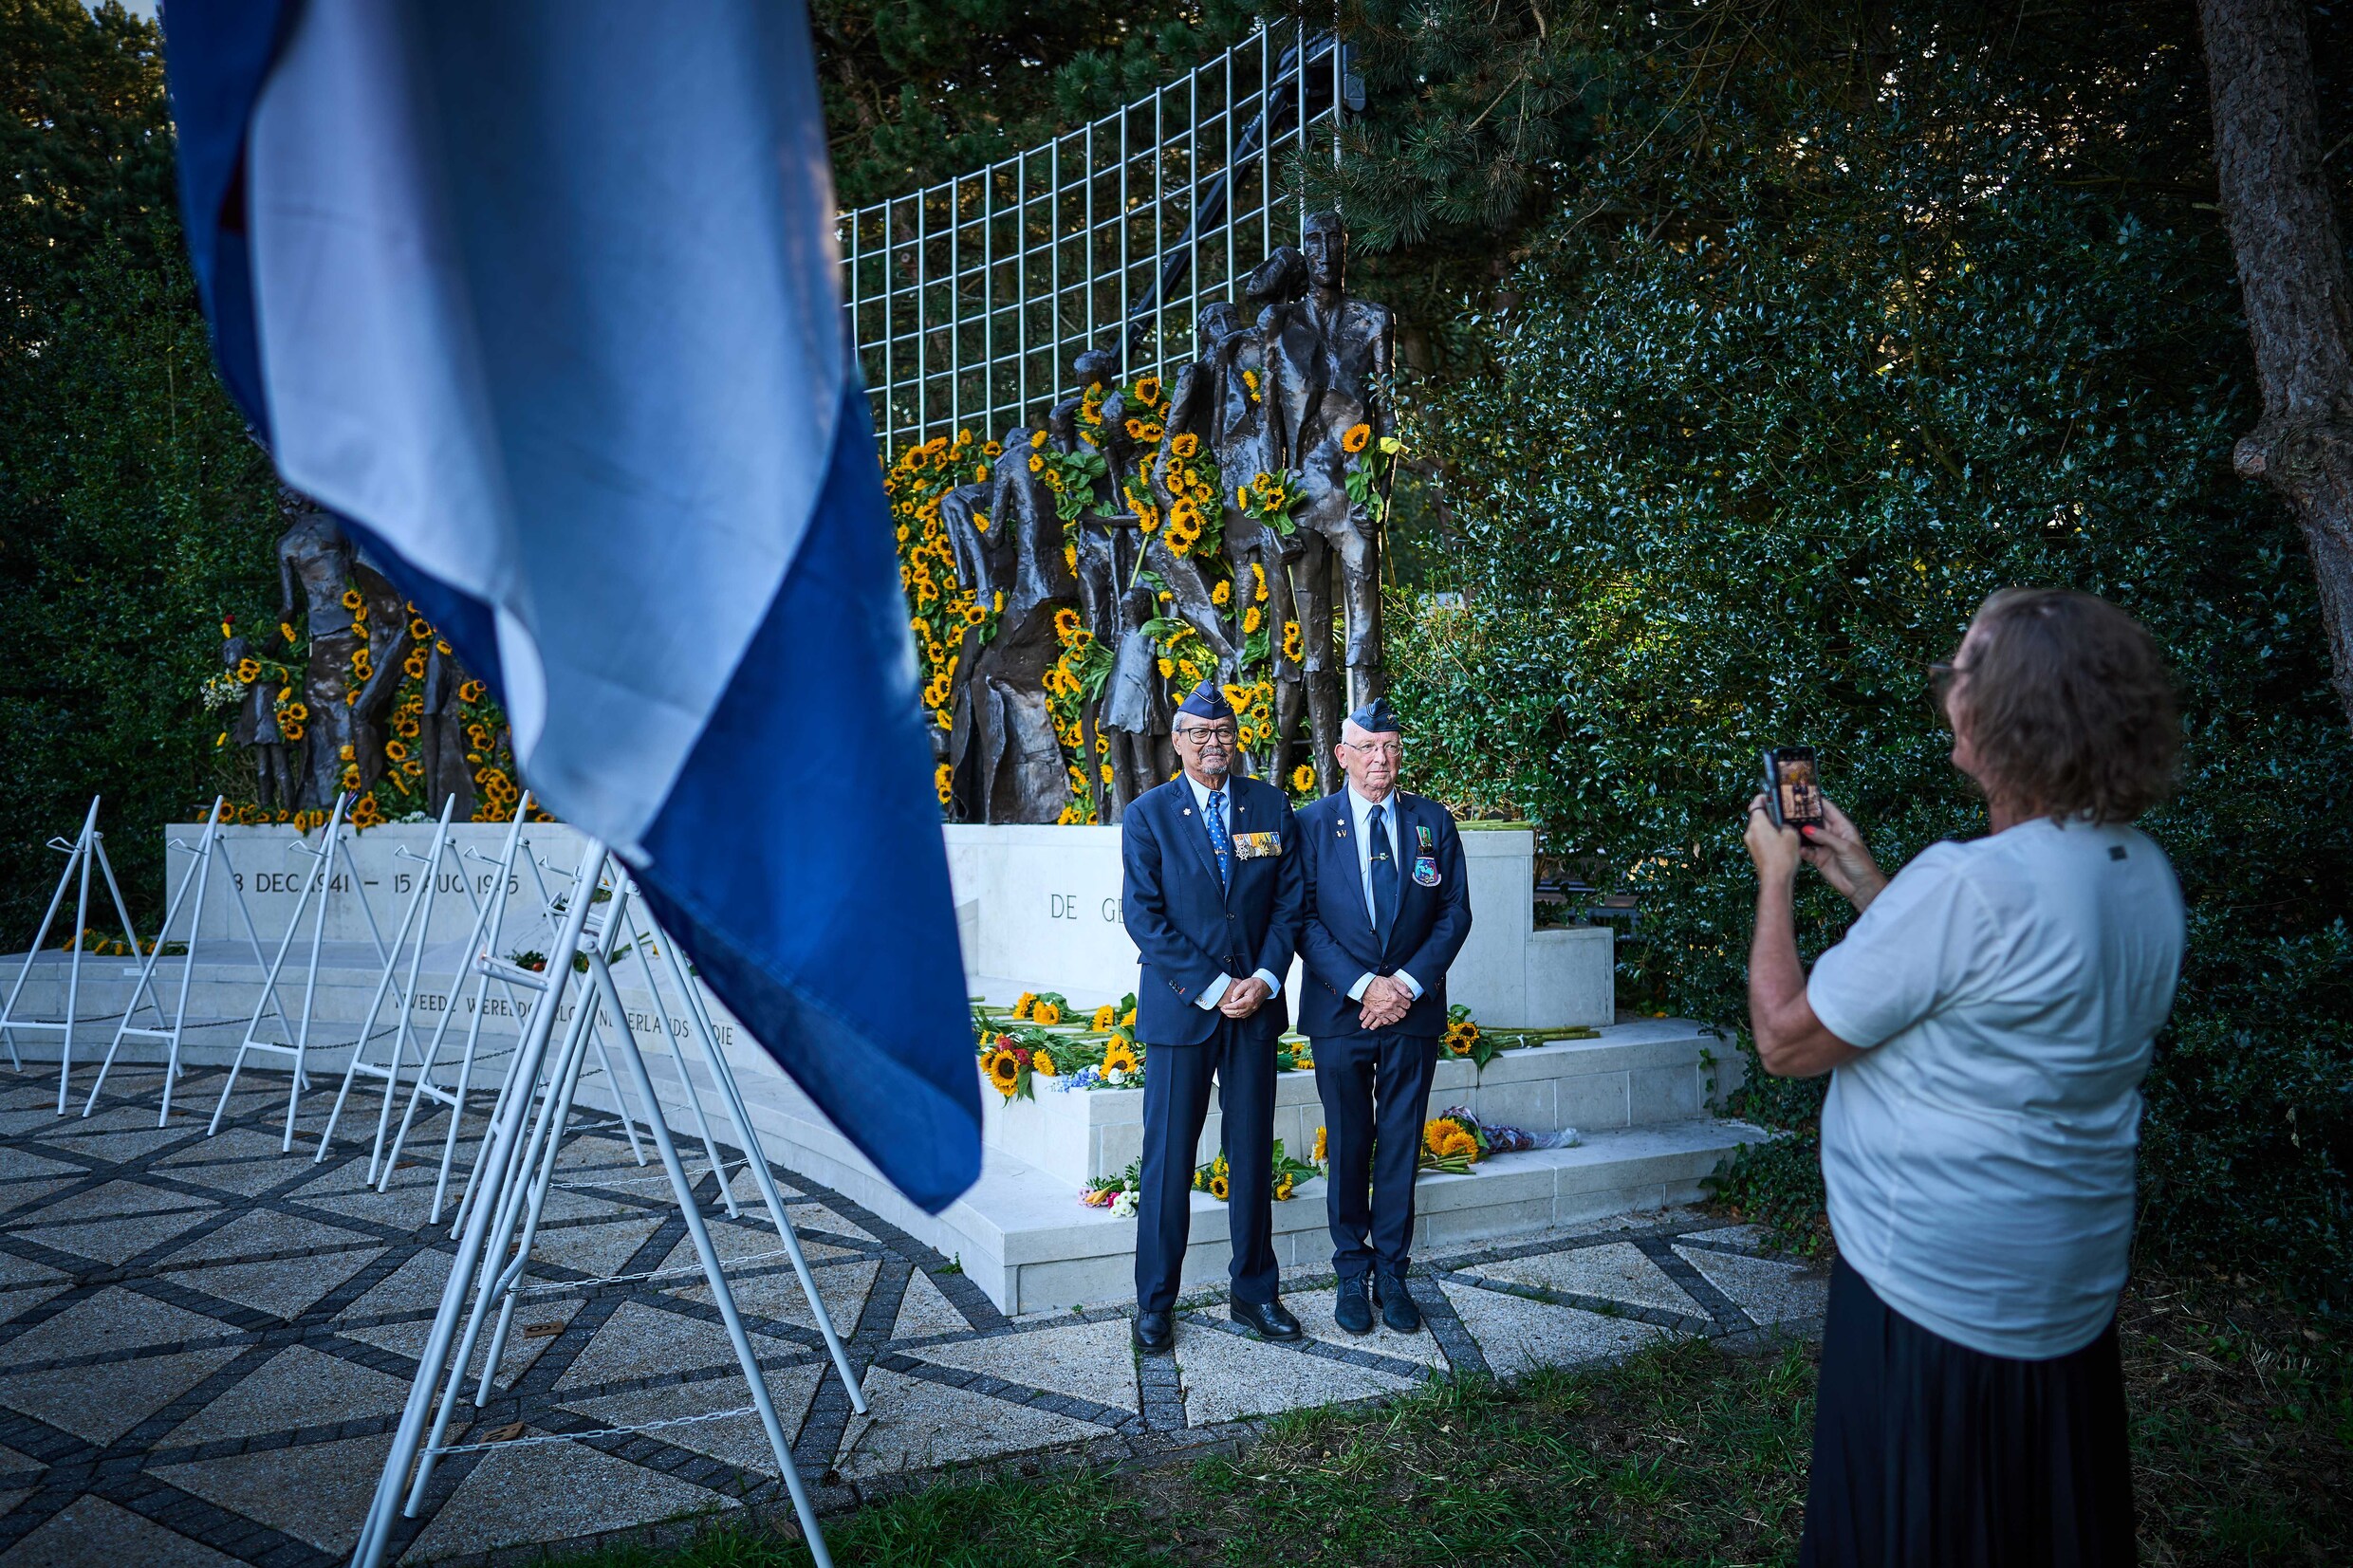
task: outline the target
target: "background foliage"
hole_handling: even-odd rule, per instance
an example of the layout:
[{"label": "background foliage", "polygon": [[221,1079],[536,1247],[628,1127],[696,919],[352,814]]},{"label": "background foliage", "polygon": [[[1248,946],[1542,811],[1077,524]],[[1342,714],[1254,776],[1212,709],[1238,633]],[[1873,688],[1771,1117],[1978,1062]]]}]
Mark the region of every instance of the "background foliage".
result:
[{"label": "background foliage", "polygon": [[156,29],[108,3],[94,15],[75,0],[0,0],[0,162],[10,199],[0,203],[0,946],[18,947],[29,936],[63,862],[39,846],[78,825],[92,793],[102,793],[108,851],[139,916],[159,910],[160,821],[189,817],[229,780],[197,697],[200,680],[218,670],[222,613],[277,602],[275,488],[216,380],[172,206],[170,137]]},{"label": "background foliage", "polygon": [[[1641,228],[1557,219],[1533,237],[1512,307],[1465,323],[1492,372],[1421,398],[1422,444],[1445,453],[1462,608],[1401,600],[1419,624],[1391,645],[1443,795],[1538,819],[1550,843],[1641,895],[1641,932],[1621,978],[1639,1000],[1738,1029],[1752,892],[1737,821],[1764,747],[1801,740],[1823,749],[1827,783],[1891,868],[1936,839],[1982,833],[1982,812],[1945,759],[1950,738],[1925,702],[1922,662],[1949,654],[1977,601],[2004,583],[2060,583],[2103,594],[2144,620],[2171,652],[2191,737],[2180,798],[2147,822],[2175,860],[2190,907],[2189,964],[2148,1090],[2145,1237],[2178,1258],[2252,1267],[2340,1306],[2348,1259],[2344,1173],[2353,1143],[2353,943],[2344,925],[2353,873],[2353,743],[2327,690],[2309,569],[2285,515],[2229,472],[2229,444],[2255,416],[2227,249],[2213,226],[2076,162],[2079,146],[2162,151],[2194,136],[2204,95],[2177,47],[2118,62],[2097,99],[2044,62],[1940,58],[1905,64],[1897,92],[1868,99],[1732,74],[1718,98],[1727,131],[1677,169],[1594,164],[1585,195],[1657,214]],[[1736,1171],[1730,1194],[1788,1224],[1819,1212],[1811,1130],[1823,1085],[1764,1082],[1747,1096],[1750,1112],[1794,1135]],[[1799,913],[1809,955],[1841,934],[1851,913],[1811,878]]]}]

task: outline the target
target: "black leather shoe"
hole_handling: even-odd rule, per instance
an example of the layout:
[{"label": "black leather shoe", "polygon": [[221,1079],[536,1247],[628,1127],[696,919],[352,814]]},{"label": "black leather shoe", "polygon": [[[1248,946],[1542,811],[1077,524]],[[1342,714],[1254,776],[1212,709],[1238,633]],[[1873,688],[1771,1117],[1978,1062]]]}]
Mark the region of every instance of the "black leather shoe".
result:
[{"label": "black leather shoe", "polygon": [[1132,1323],[1132,1338],[1136,1348],[1146,1354],[1166,1353],[1173,1345],[1173,1325],[1170,1314],[1163,1311],[1139,1311]]},{"label": "black leather shoe", "polygon": [[1373,1287],[1374,1296],[1381,1307],[1382,1321],[1389,1329],[1401,1334],[1417,1334],[1422,1329],[1422,1320],[1417,1305],[1412,1300],[1402,1280],[1383,1280],[1376,1278]]},{"label": "black leather shoe", "polygon": [[1230,1306],[1230,1315],[1232,1320],[1252,1330],[1262,1338],[1272,1341],[1290,1341],[1302,1337],[1303,1329],[1296,1318],[1277,1300],[1263,1303],[1252,1303],[1236,1301]]},{"label": "black leather shoe", "polygon": [[1360,1336],[1371,1333],[1374,1325],[1373,1310],[1368,1293],[1368,1281],[1361,1279],[1339,1281],[1335,1310],[1335,1319],[1339,1327],[1352,1335]]}]

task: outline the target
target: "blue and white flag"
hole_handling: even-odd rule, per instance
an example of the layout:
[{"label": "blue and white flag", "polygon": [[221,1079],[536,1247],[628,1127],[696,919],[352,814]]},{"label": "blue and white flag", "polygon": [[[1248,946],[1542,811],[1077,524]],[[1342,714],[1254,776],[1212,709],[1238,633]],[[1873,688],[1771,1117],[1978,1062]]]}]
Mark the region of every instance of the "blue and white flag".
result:
[{"label": "blue and white flag", "polygon": [[164,21],[188,237],[224,376],[290,486],[330,509],[502,698],[525,778],[554,813],[614,844],[713,990],[859,1148],[913,1200],[936,1212],[977,1176],[979,1103],[951,895],[885,499],[838,291],[834,200],[807,21],[802,0],[171,0]]}]

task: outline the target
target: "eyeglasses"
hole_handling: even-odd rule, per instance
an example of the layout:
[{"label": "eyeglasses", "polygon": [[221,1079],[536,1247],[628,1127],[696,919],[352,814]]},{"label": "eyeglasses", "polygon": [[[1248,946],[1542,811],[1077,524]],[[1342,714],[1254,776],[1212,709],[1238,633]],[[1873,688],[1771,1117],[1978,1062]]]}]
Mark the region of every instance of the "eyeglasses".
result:
[{"label": "eyeglasses", "polygon": [[1349,743],[1345,741],[1339,743],[1352,749],[1394,760],[1401,759],[1403,748],[1401,742],[1371,743]]},{"label": "eyeglasses", "polygon": [[1940,717],[1945,716],[1951,692],[1958,677],[1969,673],[1970,667],[1954,660],[1929,661],[1926,666],[1929,681],[1931,704]]},{"label": "eyeglasses", "polygon": [[1216,744],[1231,747],[1236,742],[1238,731],[1233,726],[1197,726],[1175,730],[1175,737],[1180,739],[1189,739],[1199,745]]}]

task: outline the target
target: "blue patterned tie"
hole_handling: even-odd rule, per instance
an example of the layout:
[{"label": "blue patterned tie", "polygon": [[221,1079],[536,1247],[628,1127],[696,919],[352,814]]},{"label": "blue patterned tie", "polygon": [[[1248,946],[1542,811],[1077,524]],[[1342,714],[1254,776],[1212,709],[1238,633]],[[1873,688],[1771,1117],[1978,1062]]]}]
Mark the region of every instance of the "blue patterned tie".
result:
[{"label": "blue patterned tie", "polygon": [[1231,887],[1232,847],[1225,818],[1225,793],[1221,790],[1210,792],[1207,803],[1207,814],[1213,844],[1216,855],[1222,885]]},{"label": "blue patterned tie", "polygon": [[1399,902],[1399,873],[1385,821],[1386,804],[1375,804],[1369,818],[1370,873],[1377,939],[1385,950]]}]

